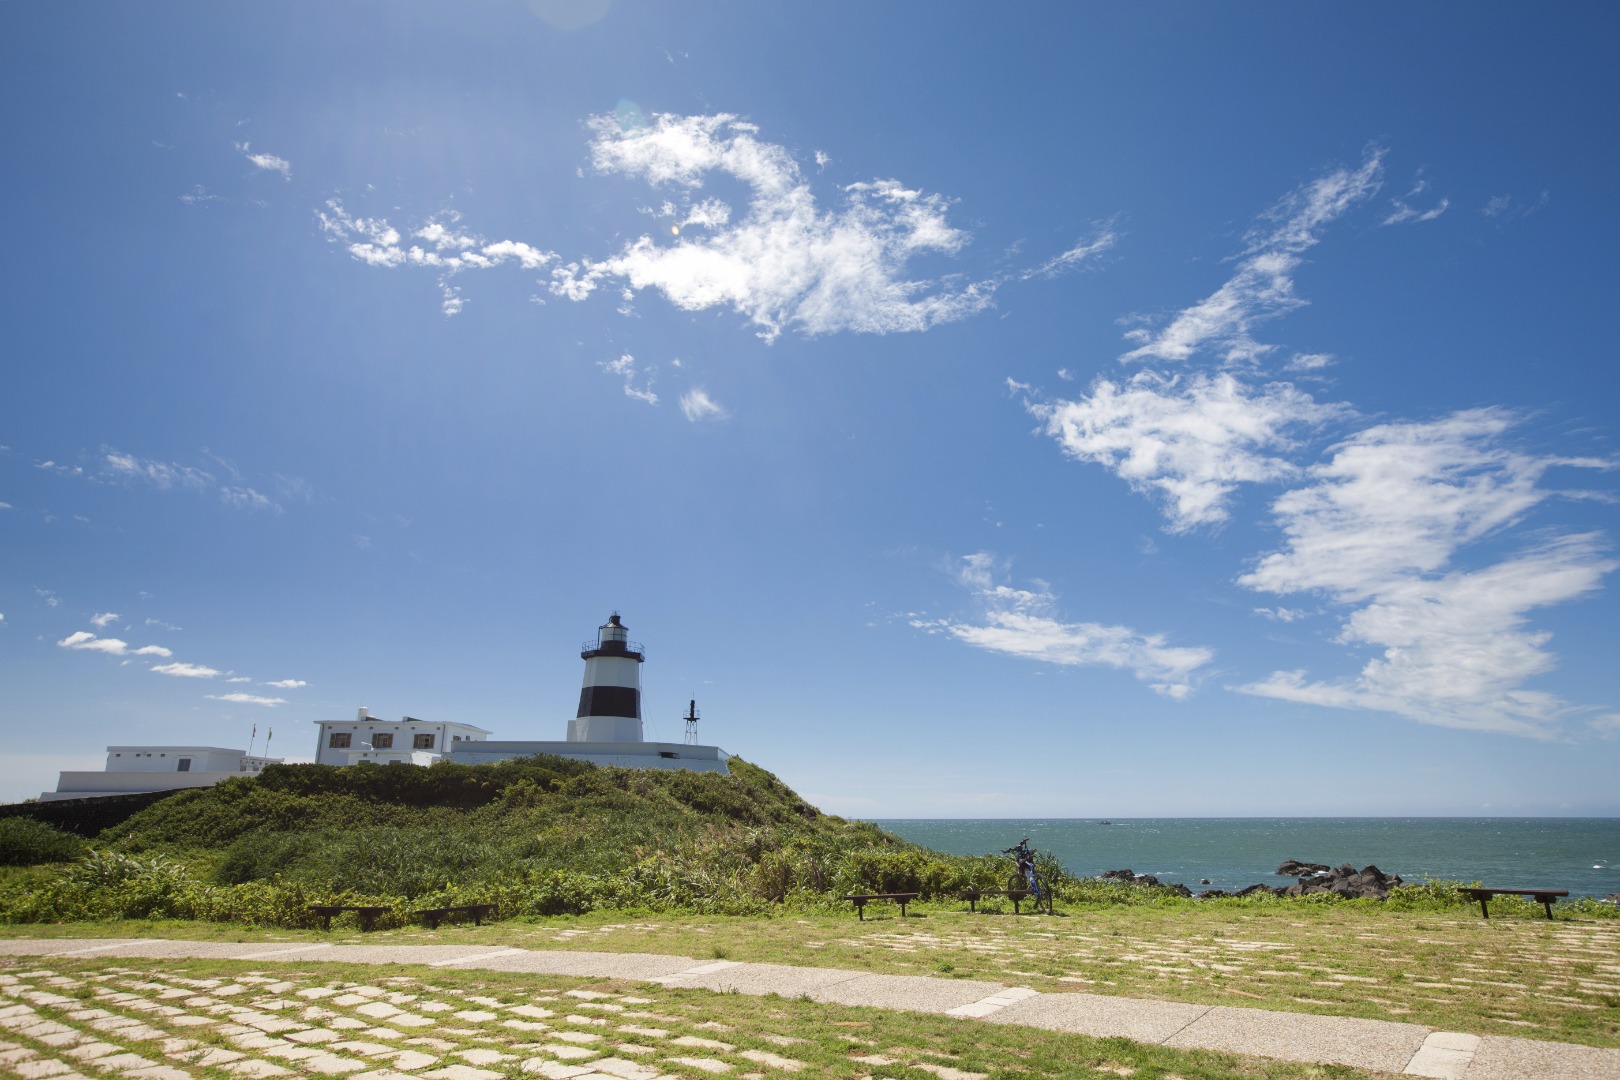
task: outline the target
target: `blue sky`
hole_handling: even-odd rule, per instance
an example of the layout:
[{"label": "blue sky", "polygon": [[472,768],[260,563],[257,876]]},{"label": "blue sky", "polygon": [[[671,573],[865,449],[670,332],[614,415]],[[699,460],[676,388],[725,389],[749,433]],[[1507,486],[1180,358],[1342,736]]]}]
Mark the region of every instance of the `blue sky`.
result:
[{"label": "blue sky", "polygon": [[1620,813],[1620,691],[1615,588],[1620,411],[1608,316],[1617,289],[1615,12],[1601,5],[1386,8],[1045,5],[998,12],[938,5],[484,4],[75,5],[0,3],[0,107],[6,143],[5,381],[0,386],[0,798],[27,798],[119,743],[245,744],[273,727],[272,754],[310,757],[316,722],[372,712],[476,723],[507,739],[561,739],[578,695],[578,644],[615,609],[645,645],[648,735],[678,741],[687,698],[698,699],[703,738],[773,770],[828,811],[871,817]]}]

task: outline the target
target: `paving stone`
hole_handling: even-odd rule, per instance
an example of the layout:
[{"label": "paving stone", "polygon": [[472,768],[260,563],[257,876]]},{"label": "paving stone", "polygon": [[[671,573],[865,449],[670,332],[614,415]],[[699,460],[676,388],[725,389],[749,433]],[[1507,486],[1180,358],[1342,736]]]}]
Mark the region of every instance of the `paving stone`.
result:
[{"label": "paving stone", "polygon": [[364,1062],[354,1059],[326,1053],[318,1053],[317,1056],[308,1057],[299,1062],[299,1070],[303,1072],[316,1072],[329,1075],[339,1075],[366,1070],[369,1066]]},{"label": "paving stone", "polygon": [[121,1052],[123,1048],[109,1043],[98,1041],[91,1041],[62,1051],[64,1055],[82,1061],[91,1061]]},{"label": "paving stone", "polygon": [[404,1040],[406,1045],[423,1046],[443,1052],[454,1049],[457,1044],[449,1041],[433,1037],[421,1036]]},{"label": "paving stone", "polygon": [[988,1080],[989,1074],[965,1071],[929,1062],[910,1062],[908,1067],[931,1073],[943,1080]]},{"label": "paving stone", "polygon": [[513,1019],[506,1019],[501,1022],[501,1026],[517,1030],[534,1032],[551,1030],[551,1026],[539,1021],[528,1021]]},{"label": "paving stone", "polygon": [[683,1036],[671,1040],[672,1045],[698,1049],[708,1049],[723,1052],[729,1052],[735,1049],[734,1045],[714,1040],[691,1036]]},{"label": "paving stone", "polygon": [[567,1080],[588,1075],[594,1071],[589,1066],[573,1066],[548,1059],[536,1057],[525,1060],[521,1066],[523,1071],[537,1074],[551,1080]]},{"label": "paving stone", "polygon": [[609,1057],[592,1062],[591,1068],[594,1072],[602,1073],[625,1080],[653,1080],[660,1075],[661,1070],[641,1063],[619,1058]]},{"label": "paving stone", "polygon": [[219,1023],[215,1018],[189,1014],[184,1014],[179,1016],[172,1017],[169,1022],[172,1026],[193,1027],[212,1025]]},{"label": "paving stone", "polygon": [[358,1034],[371,1039],[378,1039],[394,1041],[403,1038],[403,1033],[395,1029],[384,1026],[378,1026],[360,1030]]},{"label": "paving stone", "polygon": [[653,1054],[659,1052],[656,1048],[632,1043],[621,1043],[616,1045],[615,1050],[619,1053],[625,1053],[639,1055]]},{"label": "paving stone", "polygon": [[489,1049],[478,1048],[474,1049],[456,1051],[455,1054],[473,1065],[491,1065],[514,1059],[512,1055]]},{"label": "paving stone", "polygon": [[482,1023],[500,1018],[499,1014],[494,1012],[475,1010],[462,1010],[452,1014],[457,1018],[470,1023]]},{"label": "paving stone", "polygon": [[563,1060],[578,1060],[597,1056],[599,1052],[578,1046],[554,1044],[548,1044],[537,1048],[542,1051]]},{"label": "paving stone", "polygon": [[335,996],[341,992],[334,989],[321,987],[313,987],[297,990],[296,992],[298,996],[313,1000],[318,1000]]},{"label": "paving stone", "polygon": [[270,1062],[255,1059],[249,1059],[222,1064],[219,1068],[255,1079],[293,1075],[294,1071]]},{"label": "paving stone", "polygon": [[71,1067],[57,1060],[38,1058],[16,1063],[11,1066],[16,1075],[24,1080],[42,1080],[49,1077],[60,1076],[74,1071]]},{"label": "paving stone", "polygon": [[416,1010],[419,1012],[426,1012],[433,1013],[454,1011],[456,1006],[448,1003],[435,1001],[430,1001],[416,1004]]},{"label": "paving stone", "polygon": [[1428,1034],[1428,1028],[1393,1022],[1215,1006],[1164,1041],[1165,1045],[1180,1048],[1212,1049],[1299,1061],[1347,1065],[1372,1071],[1399,1073],[1416,1054]]},{"label": "paving stone", "polygon": [[378,1069],[359,1073],[351,1074],[349,1080],[417,1080],[410,1074],[388,1069]]},{"label": "paving stone", "polygon": [[125,1076],[142,1080],[192,1080],[191,1073],[161,1063],[147,1068],[125,1072]]},{"label": "paving stone", "polygon": [[434,1080],[502,1080],[505,1074],[461,1065],[450,1065],[440,1069],[419,1074],[420,1076]]},{"label": "paving stone", "polygon": [[1485,1036],[1481,1040],[1467,1074],[1468,1080],[1611,1080],[1620,1075],[1620,1049],[1591,1047],[1496,1036]]},{"label": "paving stone", "polygon": [[[711,1058],[689,1057],[674,1057],[666,1060],[713,1074],[721,1074],[729,1071],[734,1067],[726,1062]],[[653,1076],[657,1075],[655,1070]]]},{"label": "paving stone", "polygon": [[441,1059],[436,1055],[432,1055],[412,1050],[395,1051],[392,1057],[392,1064],[399,1069],[410,1071],[415,1071],[436,1063]]},{"label": "paving stone", "polygon": [[219,1066],[244,1059],[245,1055],[237,1052],[215,1047],[211,1047],[192,1052],[184,1057],[192,1064],[200,1067]]},{"label": "paving stone", "polygon": [[338,1033],[326,1028],[307,1028],[302,1030],[288,1032],[284,1037],[289,1040],[304,1044],[316,1044],[329,1043],[342,1037]]},{"label": "paving stone", "polygon": [[545,1019],[555,1015],[553,1011],[545,1008],[529,1004],[510,1007],[508,1011],[517,1016],[535,1019]]},{"label": "paving stone", "polygon": [[395,1048],[387,1044],[358,1040],[348,1040],[330,1044],[328,1050],[340,1050],[365,1056],[375,1056],[395,1052]]},{"label": "paving stone", "polygon": [[554,1037],[568,1042],[579,1043],[594,1043],[602,1040],[603,1036],[594,1033],[569,1031],[561,1031],[556,1033]]},{"label": "paving stone", "polygon": [[[354,1009],[356,1013],[378,1019],[387,1019],[402,1013],[401,1009],[380,1001],[366,1001]],[[334,999],[335,1004],[345,1004],[343,998]]]},{"label": "paving stone", "polygon": [[61,1048],[75,1045],[83,1041],[85,1036],[78,1032],[70,1030],[37,1036],[37,1041],[54,1048]]},{"label": "paving stone", "polygon": [[368,1028],[374,1026],[366,1022],[351,1017],[337,1016],[326,1021],[326,1026],[336,1030],[352,1030]]},{"label": "paving stone", "polygon": [[154,1065],[155,1063],[137,1054],[126,1052],[99,1058],[95,1063],[97,1070],[103,1070],[125,1072]]},{"label": "paving stone", "polygon": [[645,1027],[634,1025],[620,1025],[616,1030],[629,1034],[658,1039],[667,1038],[671,1033],[665,1029]]},{"label": "paving stone", "polygon": [[790,1072],[799,1071],[805,1067],[805,1063],[795,1059],[783,1057],[769,1052],[757,1050],[744,1050],[739,1052],[739,1056],[774,1069]]}]

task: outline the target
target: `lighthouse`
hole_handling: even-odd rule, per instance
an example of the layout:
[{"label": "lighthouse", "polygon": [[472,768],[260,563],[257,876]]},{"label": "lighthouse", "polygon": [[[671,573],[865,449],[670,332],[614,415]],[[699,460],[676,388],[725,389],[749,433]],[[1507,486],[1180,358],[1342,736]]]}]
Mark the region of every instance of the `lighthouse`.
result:
[{"label": "lighthouse", "polygon": [[621,622],[619,614],[613,613],[607,623],[600,626],[597,640],[583,643],[581,654],[585,668],[576,718],[568,723],[567,742],[616,743],[643,743],[640,701],[640,665],[645,661],[642,645],[628,640],[628,630]]}]

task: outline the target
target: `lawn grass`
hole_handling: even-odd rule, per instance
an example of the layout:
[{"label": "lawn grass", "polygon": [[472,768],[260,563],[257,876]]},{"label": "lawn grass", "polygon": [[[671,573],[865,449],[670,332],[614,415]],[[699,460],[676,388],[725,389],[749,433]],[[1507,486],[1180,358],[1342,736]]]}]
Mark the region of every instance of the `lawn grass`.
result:
[{"label": "lawn grass", "polygon": [[[1057,917],[1012,914],[1009,907],[972,914],[956,904],[911,905],[909,918],[873,903],[866,917],[787,913],[774,917],[613,913],[505,921],[481,927],[402,928],[365,935],[372,944],[486,944],[528,948],[655,953],[992,981],[1050,992],[1071,991],[1401,1021],[1445,1030],[1620,1047],[1620,921],[1563,917],[1551,921],[1519,911],[1485,920],[1459,912],[1401,912],[1358,905],[1284,903],[1059,909]],[[130,921],[6,927],[9,936],[158,937],[254,941],[359,940],[356,930],[341,919],[330,934],[292,930],[258,931],[216,924]]]},{"label": "lawn grass", "polygon": [[1292,1080],[1369,1077],[1353,1068],[1272,1061],[887,1010],[828,1005],[802,1000],[672,989],[656,984],[429,968],[412,965],[371,966],[301,962],[267,968],[262,962],[13,958],[0,965],[0,1010],[0,1064],[47,1076],[49,1063],[129,1072],[145,1062],[183,1068],[198,1077],[238,1080],[255,1061],[298,1072],[391,1068],[413,1074],[458,1065],[494,1077],[564,1075],[568,1065],[696,1078],[712,1075],[905,1080],[1027,1080],[1031,1077],[1100,1080]]}]

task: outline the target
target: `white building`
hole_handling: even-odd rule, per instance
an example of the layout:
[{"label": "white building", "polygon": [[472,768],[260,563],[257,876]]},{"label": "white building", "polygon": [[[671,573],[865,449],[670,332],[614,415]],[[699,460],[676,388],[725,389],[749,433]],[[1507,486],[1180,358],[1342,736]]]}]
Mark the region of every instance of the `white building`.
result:
[{"label": "white building", "polygon": [[108,746],[105,771],[64,771],[60,773],[57,791],[41,793],[40,802],[211,786],[233,776],[256,775],[268,764],[280,763],[283,759],[249,755],[244,750],[206,746]]},{"label": "white building", "polygon": [[646,656],[641,644],[628,640],[628,631],[616,612],[599,629],[597,640],[584,642],[580,655],[586,664],[576,717],[568,722],[566,741],[556,742],[502,741],[464,742],[451,751],[451,760],[465,764],[477,764],[542,753],[607,765],[730,773],[726,763],[729,755],[718,747],[692,744],[651,743],[643,741],[640,695],[640,667]]},{"label": "white building", "polygon": [[491,732],[473,725],[451,722],[430,722],[407,716],[395,723],[371,716],[367,708],[361,706],[354,721],[340,722],[322,721],[319,725],[316,764],[350,765],[362,762],[430,765],[445,758],[464,742],[484,741]]}]

